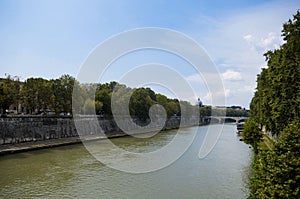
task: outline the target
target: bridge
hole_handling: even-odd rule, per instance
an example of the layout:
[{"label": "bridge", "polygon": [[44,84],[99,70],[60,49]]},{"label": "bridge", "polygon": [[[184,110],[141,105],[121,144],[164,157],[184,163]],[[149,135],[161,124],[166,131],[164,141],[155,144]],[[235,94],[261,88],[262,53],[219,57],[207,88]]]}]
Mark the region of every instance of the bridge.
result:
[{"label": "bridge", "polygon": [[202,118],[202,122],[213,123],[239,123],[244,122],[250,117],[240,117],[224,116],[207,116]]}]

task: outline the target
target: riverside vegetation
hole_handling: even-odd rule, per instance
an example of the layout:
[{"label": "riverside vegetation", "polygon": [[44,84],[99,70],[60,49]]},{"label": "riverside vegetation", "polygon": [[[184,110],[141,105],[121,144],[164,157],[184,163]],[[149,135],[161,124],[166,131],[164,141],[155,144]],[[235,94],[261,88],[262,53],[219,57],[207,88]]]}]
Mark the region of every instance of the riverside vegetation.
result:
[{"label": "riverside vegetation", "polygon": [[[13,77],[9,76],[5,78],[0,79],[0,111],[3,115],[11,106],[19,113],[26,114],[46,114],[46,110],[51,110],[54,115],[58,115],[62,113],[72,113],[72,107],[78,109],[75,113],[86,114],[96,113],[98,115],[102,115],[108,118],[112,118],[111,101],[113,93],[119,96],[117,99],[119,103],[131,93],[129,105],[130,115],[141,120],[145,120],[149,119],[148,111],[151,106],[155,104],[160,104],[165,108],[168,118],[175,115],[180,117],[182,109],[186,112],[192,112],[199,109],[200,117],[211,116],[212,106],[193,105],[189,102],[176,99],[171,99],[159,93],[156,93],[149,88],[130,88],[124,85],[114,82],[99,84],[93,83],[87,84],[81,84],[73,77],[69,75],[64,75],[59,78],[49,80],[41,78],[28,78],[23,82],[19,81],[18,77]],[[248,111],[238,106],[232,106],[225,109],[217,109],[213,112],[218,115],[237,116],[248,116]],[[80,96],[72,99],[73,89],[79,89]]]},{"label": "riverside vegetation", "polygon": [[[250,105],[250,119],[246,122],[244,130],[242,134],[244,141],[253,147],[255,154],[253,162],[253,172],[250,177],[249,188],[250,186],[250,194],[249,198],[299,198],[300,194],[300,111],[300,12],[298,11],[293,17],[294,18],[283,25],[282,35],[284,42],[279,49],[268,52],[264,54],[268,64],[268,68],[263,69],[257,78],[257,89]],[[266,135],[268,131],[272,135]]]}]

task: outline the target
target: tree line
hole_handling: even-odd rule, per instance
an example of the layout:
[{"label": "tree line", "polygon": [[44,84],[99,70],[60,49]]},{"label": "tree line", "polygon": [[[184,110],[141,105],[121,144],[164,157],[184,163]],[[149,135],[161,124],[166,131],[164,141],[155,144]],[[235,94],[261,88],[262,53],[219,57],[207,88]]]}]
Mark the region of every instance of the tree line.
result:
[{"label": "tree line", "polygon": [[[294,18],[283,25],[282,33],[284,44],[278,49],[265,53],[264,55],[268,64],[267,68],[263,69],[257,78],[257,89],[250,105],[250,119],[246,122],[243,134],[244,141],[252,146],[256,155],[253,162],[253,173],[250,179],[250,194],[249,198],[299,198],[300,192],[300,94],[300,12],[298,11],[293,17]],[[271,145],[267,147],[264,144],[268,138],[262,133],[262,129],[273,134],[273,140]]]},{"label": "tree line", "polygon": [[[111,104],[111,100],[113,92],[119,91],[123,90],[123,94],[128,94],[132,93],[129,105],[130,115],[144,120],[149,118],[148,113],[151,106],[155,104],[160,104],[165,108],[168,117],[175,115],[181,116],[181,109],[193,109],[198,108],[186,101],[180,101],[176,99],[171,99],[162,94],[156,93],[149,88],[130,88],[124,85],[121,85],[114,81],[109,83],[99,84],[94,83],[86,84],[81,84],[73,77],[68,75],[64,75],[60,77],[61,78],[48,80],[41,78],[27,78],[24,82],[20,82],[18,78],[9,76],[6,78],[2,78],[0,82],[0,98],[1,112],[4,113],[11,105],[23,107],[23,110],[17,110],[20,112],[27,114],[40,114],[47,110],[51,110],[56,114],[72,112],[72,103],[75,103],[73,107],[78,108],[75,113],[86,114],[90,114],[94,113],[108,117],[112,116]],[[80,95],[77,95],[76,98],[72,99],[73,89],[79,89]],[[203,114],[208,114],[210,113],[204,110]]]},{"label": "tree line", "polygon": [[[202,106],[194,105],[189,102],[176,99],[172,99],[160,93],[156,93],[149,88],[131,88],[113,81],[109,83],[89,83],[84,84],[80,83],[73,77],[69,75],[63,75],[59,78],[49,80],[41,78],[29,78],[22,82],[16,77],[8,76],[0,80],[0,107],[3,114],[13,105],[17,112],[24,114],[47,114],[47,111],[52,111],[52,114],[72,113],[72,106],[73,102],[76,113],[83,114],[91,114],[95,113],[107,117],[112,117],[111,105],[112,95],[117,96],[117,101],[122,102],[126,97],[130,98],[129,103],[129,111],[131,116],[144,120],[149,119],[149,110],[152,105],[158,104],[163,106],[168,117],[175,116],[181,116],[182,111],[188,113],[192,113],[197,109],[201,117],[211,116],[212,106]],[[239,107],[234,106],[223,109],[215,109],[214,113],[218,115],[237,116],[248,116],[248,111]],[[78,89],[79,94],[72,100],[73,89]],[[122,110],[124,107],[120,107]]]},{"label": "tree line", "polygon": [[29,78],[22,82],[20,81],[18,77],[13,77],[9,76],[1,79],[0,84],[0,98],[1,112],[4,113],[7,111],[12,104],[15,107],[16,111],[28,114],[32,114],[37,113],[41,111],[49,109],[55,111],[56,113],[65,112],[72,112],[72,93],[74,84],[77,83],[75,79],[68,75],[64,75],[57,79],[48,80],[41,78]]}]

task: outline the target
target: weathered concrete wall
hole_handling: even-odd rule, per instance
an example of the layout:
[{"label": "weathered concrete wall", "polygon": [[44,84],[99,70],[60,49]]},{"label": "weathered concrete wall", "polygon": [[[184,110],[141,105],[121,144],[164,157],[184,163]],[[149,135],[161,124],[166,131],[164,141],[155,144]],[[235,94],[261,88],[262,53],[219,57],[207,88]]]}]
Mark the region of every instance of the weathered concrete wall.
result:
[{"label": "weathered concrete wall", "polygon": [[[29,142],[43,140],[56,139],[70,137],[78,137],[77,128],[76,130],[73,118],[69,117],[51,117],[29,116],[9,116],[11,117],[0,118],[0,144],[12,144],[24,142]],[[112,119],[97,118],[97,123],[98,121],[101,128],[93,122],[93,117],[84,116],[76,119],[77,124],[79,124],[81,132],[86,132],[87,136],[100,134],[100,132],[109,134],[120,133],[121,131],[116,122]],[[199,123],[196,118],[182,119],[182,120],[178,117],[172,117],[165,122],[165,129],[179,127],[181,121],[181,125],[188,126],[195,125]],[[149,132],[152,129],[158,128],[161,121],[157,121],[157,123],[153,122],[149,127],[148,125]],[[123,126],[125,126],[126,130],[133,130],[129,122],[124,120]],[[148,123],[143,123],[135,119],[135,123],[142,126]]]}]

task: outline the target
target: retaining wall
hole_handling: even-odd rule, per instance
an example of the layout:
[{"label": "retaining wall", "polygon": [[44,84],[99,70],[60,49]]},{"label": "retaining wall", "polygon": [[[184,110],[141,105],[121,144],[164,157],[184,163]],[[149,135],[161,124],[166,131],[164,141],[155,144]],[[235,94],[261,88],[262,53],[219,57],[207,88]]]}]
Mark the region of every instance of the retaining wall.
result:
[{"label": "retaining wall", "polygon": [[[25,142],[31,142],[43,140],[55,139],[71,137],[78,137],[77,129],[75,128],[74,119],[71,117],[52,117],[30,116],[9,116],[0,118],[0,145],[7,144],[13,144]],[[105,133],[110,135],[122,132],[116,123],[113,119],[108,119],[97,117],[96,119],[100,126],[95,125],[95,117],[89,116],[83,116],[81,117],[76,117],[77,128],[80,128],[80,132],[85,132],[87,136],[99,135],[99,133]],[[180,119],[180,117],[172,117],[166,121],[164,127],[165,129],[174,128],[178,127],[180,124],[186,126],[190,126],[199,124],[198,118]],[[150,131],[154,130],[158,128],[161,121],[157,120],[156,122],[151,123],[145,131]],[[131,129],[133,128],[128,121],[129,120],[124,120],[121,125],[127,130],[131,131],[135,130],[139,131],[139,129]],[[147,122],[142,122],[136,119],[133,121],[140,126],[147,125]]]}]

